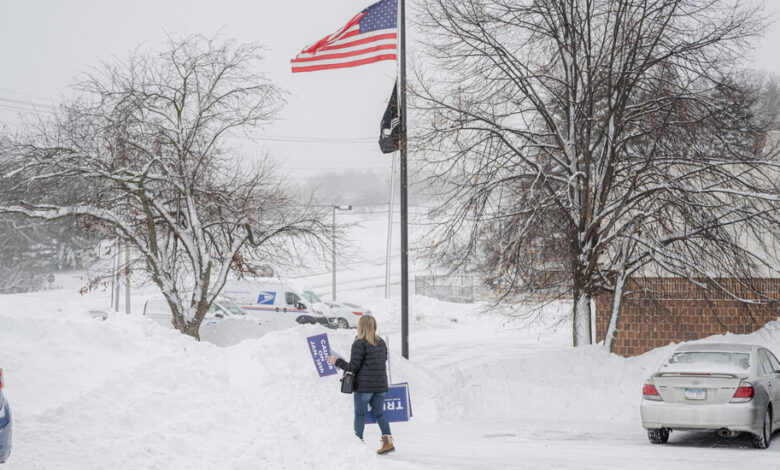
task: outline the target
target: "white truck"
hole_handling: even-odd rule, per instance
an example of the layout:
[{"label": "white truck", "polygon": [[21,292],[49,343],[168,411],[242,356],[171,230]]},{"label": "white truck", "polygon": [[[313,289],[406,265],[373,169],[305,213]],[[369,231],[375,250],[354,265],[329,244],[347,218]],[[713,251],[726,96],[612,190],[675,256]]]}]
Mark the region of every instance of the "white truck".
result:
[{"label": "white truck", "polygon": [[245,281],[229,281],[222,290],[222,295],[231,298],[250,315],[261,320],[265,324],[281,327],[290,326],[296,324],[321,324],[327,327],[333,327],[326,316],[301,297],[294,288],[283,282],[255,281],[243,280]]}]

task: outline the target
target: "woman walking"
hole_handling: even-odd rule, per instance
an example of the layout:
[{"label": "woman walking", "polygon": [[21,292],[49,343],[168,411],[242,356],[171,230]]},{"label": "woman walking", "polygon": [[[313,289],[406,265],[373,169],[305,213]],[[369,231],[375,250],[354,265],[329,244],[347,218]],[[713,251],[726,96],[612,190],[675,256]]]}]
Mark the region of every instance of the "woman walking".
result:
[{"label": "woman walking", "polygon": [[376,453],[383,454],[395,451],[388,420],[383,411],[384,401],[388,386],[385,363],[387,359],[387,348],[382,338],[376,335],[376,322],[373,316],[365,315],[358,322],[356,340],[352,343],[350,362],[331,356],[327,357],[329,362],[344,370],[354,374],[356,388],[353,394],[355,415],[354,428],[356,436],[363,441],[364,419],[369,403],[372,413],[382,432],[381,447]]}]

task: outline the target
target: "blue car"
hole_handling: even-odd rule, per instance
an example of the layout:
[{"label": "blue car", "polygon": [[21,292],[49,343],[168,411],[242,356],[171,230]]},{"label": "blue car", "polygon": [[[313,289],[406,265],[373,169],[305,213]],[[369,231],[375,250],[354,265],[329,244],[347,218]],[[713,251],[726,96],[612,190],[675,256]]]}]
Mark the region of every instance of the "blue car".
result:
[{"label": "blue car", "polygon": [[12,428],[12,424],[10,407],[3,395],[2,391],[4,384],[2,368],[0,370],[0,463],[5,462],[9,457],[11,450]]}]

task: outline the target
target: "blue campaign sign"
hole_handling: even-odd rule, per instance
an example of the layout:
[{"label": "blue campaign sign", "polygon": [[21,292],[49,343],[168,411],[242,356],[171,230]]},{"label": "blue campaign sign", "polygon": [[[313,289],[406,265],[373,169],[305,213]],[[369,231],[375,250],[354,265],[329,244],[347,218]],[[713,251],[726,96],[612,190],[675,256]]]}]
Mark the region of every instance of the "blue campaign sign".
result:
[{"label": "blue campaign sign", "polygon": [[326,333],[313,336],[307,338],[309,349],[314,361],[315,366],[320,377],[332,375],[337,373],[336,367],[327,362],[327,356],[332,354],[329,344],[329,341]]},{"label": "blue campaign sign", "polygon": [[276,292],[260,292],[259,296],[258,297],[257,304],[266,305],[273,305],[275,300]]},{"label": "blue campaign sign", "polygon": [[[411,402],[409,392],[409,388],[407,382],[390,386],[386,395],[384,403],[384,412],[387,417],[389,422],[408,422],[412,415]],[[365,415],[365,424],[376,423],[372,413],[368,411]]]}]

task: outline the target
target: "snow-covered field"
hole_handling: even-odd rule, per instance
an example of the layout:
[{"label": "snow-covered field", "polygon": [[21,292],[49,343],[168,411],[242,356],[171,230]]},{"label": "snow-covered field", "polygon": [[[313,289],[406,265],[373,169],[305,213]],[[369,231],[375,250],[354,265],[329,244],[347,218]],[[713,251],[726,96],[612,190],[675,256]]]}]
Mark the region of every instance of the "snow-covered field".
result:
[{"label": "snow-covered field", "polygon": [[[343,295],[371,307],[380,324],[380,333],[391,338],[391,380],[410,383],[414,414],[411,422],[392,424],[397,453],[382,457],[374,455],[380,434],[375,424],[367,427],[365,448],[352,435],[352,400],[339,392],[338,377],[318,378],[304,338],[322,331],[319,326],[302,326],[280,331],[254,331],[239,323],[225,321],[213,337],[221,344],[232,344],[236,333],[248,338],[227,347],[191,340],[138,315],[111,315],[106,321],[92,318],[87,310],[107,304],[104,292],[81,296],[70,289],[0,297],[0,365],[6,373],[6,394],[14,413],[14,449],[10,460],[1,469],[447,469],[517,468],[536,469],[667,469],[774,468],[780,460],[780,440],[767,450],[752,450],[749,439],[723,440],[708,433],[673,433],[669,445],[649,445],[638,418],[642,383],[672,347],[627,359],[608,354],[598,347],[571,349],[569,326],[560,320],[566,305],[547,305],[541,322],[528,325],[485,310],[482,305],[451,304],[413,296],[409,362],[400,357],[399,299],[382,300],[379,287],[361,284],[367,274],[350,276],[350,270],[376,271],[376,249],[364,264],[345,267]],[[729,336],[729,340],[762,343],[780,353],[780,324],[774,323],[750,336]],[[355,331],[328,331],[334,350],[346,354]],[[317,283],[317,275],[304,282]]]}]

